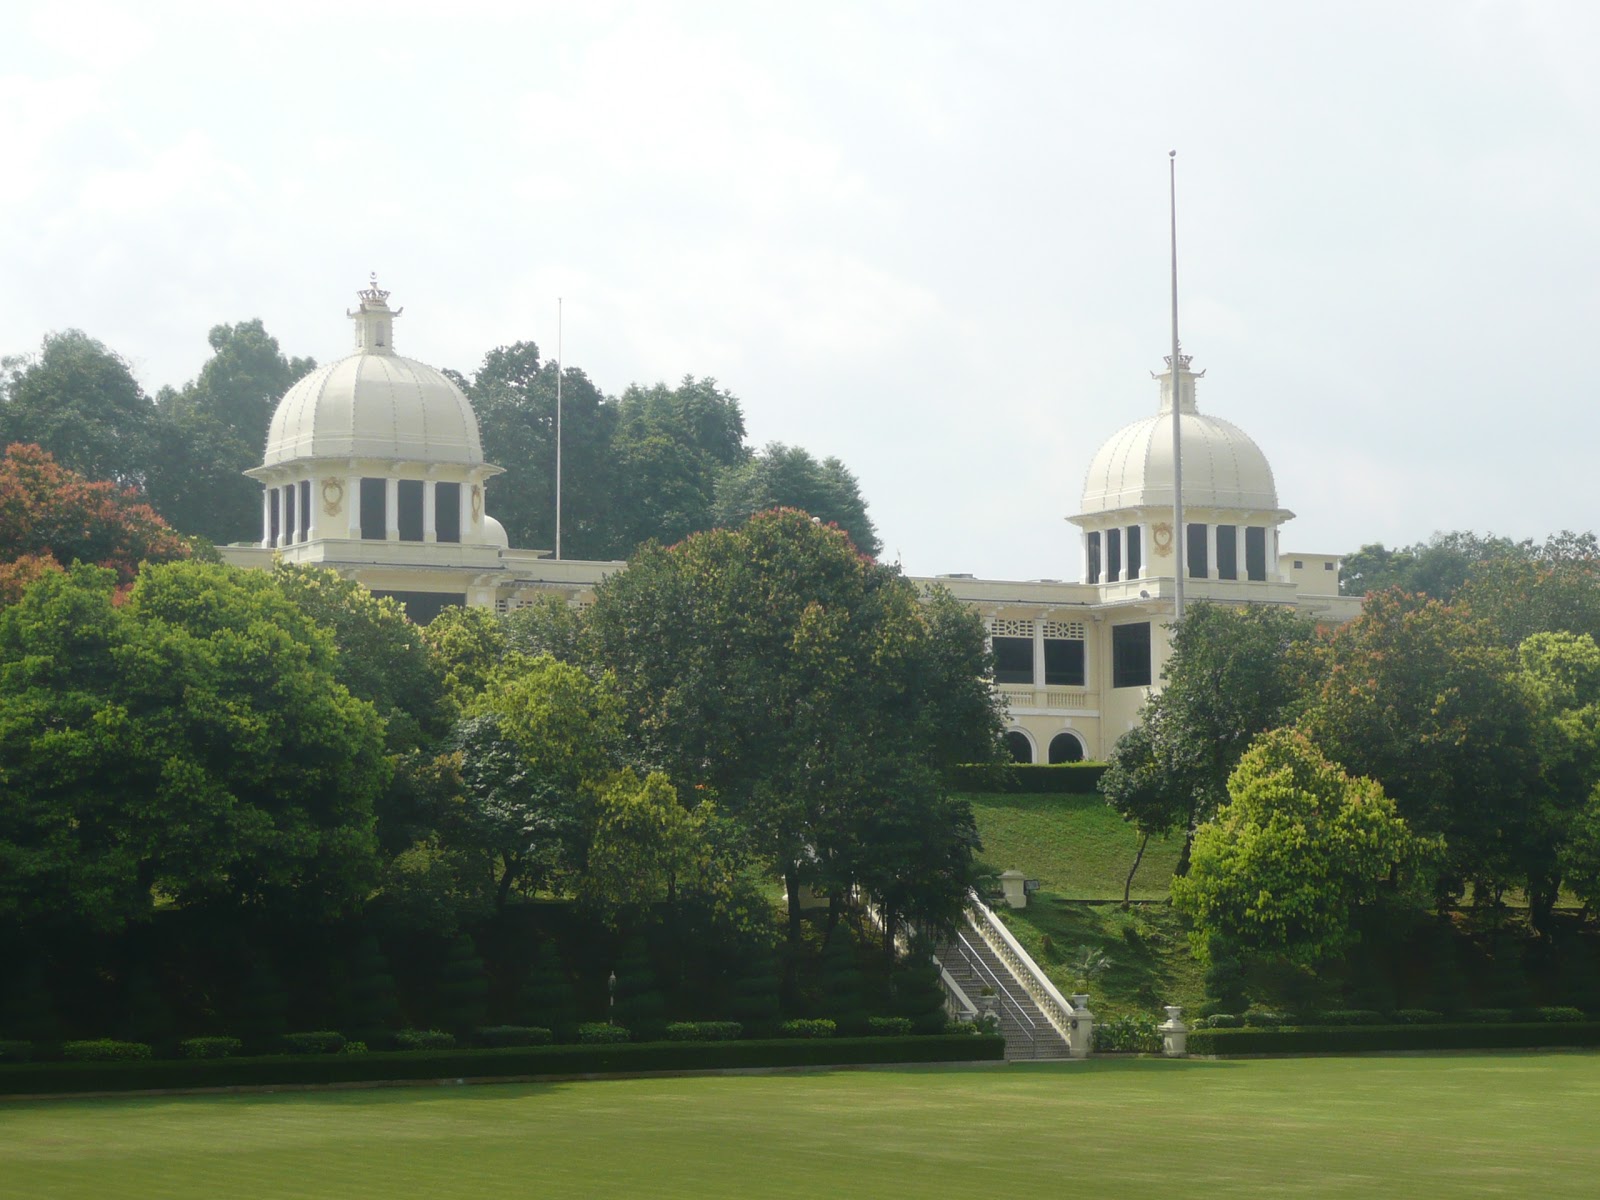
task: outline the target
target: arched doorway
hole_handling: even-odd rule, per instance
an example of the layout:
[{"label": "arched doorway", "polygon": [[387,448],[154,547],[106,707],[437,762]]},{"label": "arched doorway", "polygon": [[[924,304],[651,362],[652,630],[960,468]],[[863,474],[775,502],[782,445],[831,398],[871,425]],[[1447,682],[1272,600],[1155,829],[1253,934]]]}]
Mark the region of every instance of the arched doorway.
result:
[{"label": "arched doorway", "polygon": [[1086,756],[1083,741],[1073,732],[1063,732],[1055,735],[1049,745],[1048,756],[1049,763],[1054,764],[1082,762]]},{"label": "arched doorway", "polygon": [[1004,743],[1014,762],[1024,764],[1030,764],[1034,762],[1033,746],[1028,737],[1020,731],[1013,730],[1007,732],[1004,736]]}]

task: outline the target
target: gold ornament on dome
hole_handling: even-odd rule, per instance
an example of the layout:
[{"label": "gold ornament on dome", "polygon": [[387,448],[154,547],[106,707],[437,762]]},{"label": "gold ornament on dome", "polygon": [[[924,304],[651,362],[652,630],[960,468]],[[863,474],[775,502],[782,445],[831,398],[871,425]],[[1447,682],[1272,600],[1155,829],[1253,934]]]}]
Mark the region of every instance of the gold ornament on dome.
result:
[{"label": "gold ornament on dome", "polygon": [[482,518],[483,506],[483,497],[481,485],[475,483],[471,486],[470,497],[471,516],[475,522]]},{"label": "gold ornament on dome", "polygon": [[331,477],[324,480],[321,487],[324,513],[329,516],[335,516],[340,512],[344,495],[344,482],[341,478]]},{"label": "gold ornament on dome", "polygon": [[1151,529],[1152,548],[1158,556],[1165,557],[1171,555],[1173,548],[1173,529],[1170,523],[1163,522],[1154,525]]}]

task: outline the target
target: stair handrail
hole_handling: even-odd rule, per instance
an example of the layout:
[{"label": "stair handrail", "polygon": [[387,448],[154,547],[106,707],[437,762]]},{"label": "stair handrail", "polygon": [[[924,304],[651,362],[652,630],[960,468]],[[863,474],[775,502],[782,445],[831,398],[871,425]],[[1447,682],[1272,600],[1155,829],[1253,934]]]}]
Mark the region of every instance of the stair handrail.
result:
[{"label": "stair handrail", "polygon": [[985,905],[975,890],[969,890],[968,922],[999,959],[1010,969],[1016,979],[1064,1041],[1071,1043],[1071,1031],[1075,1009],[989,907]]},{"label": "stair handrail", "polygon": [[980,981],[986,977],[989,983],[996,990],[996,997],[1004,1006],[1008,1006],[1019,1025],[1025,1023],[1025,1031],[1028,1035],[1030,1044],[1030,1057],[1038,1058],[1037,1024],[983,958],[958,929],[954,934],[960,944],[956,947]]},{"label": "stair handrail", "polygon": [[941,982],[945,990],[947,999],[947,1010],[952,1018],[959,1021],[971,1022],[981,1014],[965,991],[944,966],[941,962],[939,968]]}]

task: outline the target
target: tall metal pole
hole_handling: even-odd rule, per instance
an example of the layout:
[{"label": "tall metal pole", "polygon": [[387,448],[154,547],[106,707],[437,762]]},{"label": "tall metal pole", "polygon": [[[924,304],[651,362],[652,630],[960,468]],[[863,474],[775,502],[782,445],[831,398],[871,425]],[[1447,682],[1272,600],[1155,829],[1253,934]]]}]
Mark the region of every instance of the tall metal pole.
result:
[{"label": "tall metal pole", "polygon": [[561,559],[562,477],[562,344],[563,325],[562,298],[558,296],[558,342],[557,357],[555,441],[556,445],[555,482],[555,535],[554,554],[556,561]]},{"label": "tall metal pole", "polygon": [[1173,521],[1174,527],[1173,542],[1175,558],[1174,623],[1181,622],[1184,614],[1184,590],[1187,540],[1182,499],[1181,413],[1181,366],[1178,321],[1178,269],[1176,227],[1175,170],[1176,150],[1169,151],[1169,191],[1171,222],[1171,357],[1169,361],[1171,374],[1171,414],[1173,457]]}]

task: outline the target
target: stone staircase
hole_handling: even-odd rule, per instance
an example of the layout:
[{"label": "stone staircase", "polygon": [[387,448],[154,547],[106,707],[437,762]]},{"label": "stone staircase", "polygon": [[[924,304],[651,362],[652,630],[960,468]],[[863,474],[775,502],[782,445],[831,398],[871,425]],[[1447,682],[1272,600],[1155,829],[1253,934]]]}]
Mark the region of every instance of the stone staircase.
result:
[{"label": "stone staircase", "polygon": [[[938,962],[981,1012],[993,1011],[999,1019],[1001,1034],[1006,1038],[1006,1059],[1063,1059],[1069,1057],[1069,1046],[1006,966],[971,926],[963,923],[953,937],[940,943],[935,952]],[[992,989],[994,995],[983,995],[984,987]]]}]

